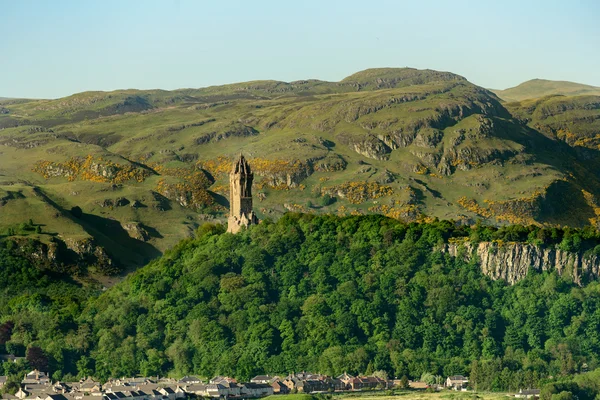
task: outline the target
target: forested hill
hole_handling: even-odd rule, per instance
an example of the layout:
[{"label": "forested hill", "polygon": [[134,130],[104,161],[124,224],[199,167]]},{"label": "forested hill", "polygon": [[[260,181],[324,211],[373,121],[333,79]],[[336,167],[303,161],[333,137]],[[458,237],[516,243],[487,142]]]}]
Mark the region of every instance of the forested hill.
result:
[{"label": "forested hill", "polygon": [[[448,221],[406,224],[380,215],[343,217],[288,214],[275,223],[266,221],[237,235],[227,234],[222,226],[205,224],[193,239],[188,239],[101,295],[70,282],[61,282],[11,256],[9,248],[1,251],[3,265],[13,265],[9,279],[2,281],[1,338],[6,350],[22,355],[31,347],[40,346],[48,358],[48,367],[55,380],[90,375],[102,378],[140,374],[181,376],[192,373],[207,377],[219,373],[246,379],[256,374],[308,370],[330,374],[363,373],[382,369],[392,376],[420,377],[425,372],[436,374],[467,374],[480,389],[513,389],[537,386],[541,378],[558,377],[597,367],[600,348],[600,284],[594,281],[581,288],[552,272],[532,273],[514,285],[482,275],[476,259],[455,258],[438,250],[444,242],[464,240],[531,240],[542,246],[557,241],[592,249],[598,242],[597,231],[548,231],[534,227],[462,227]],[[35,285],[15,291],[11,284],[31,280]]]}]

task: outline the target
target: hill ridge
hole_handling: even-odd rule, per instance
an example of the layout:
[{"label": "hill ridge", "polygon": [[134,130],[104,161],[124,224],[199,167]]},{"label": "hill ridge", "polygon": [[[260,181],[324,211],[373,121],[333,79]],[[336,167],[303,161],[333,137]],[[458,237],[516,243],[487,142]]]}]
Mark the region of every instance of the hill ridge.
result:
[{"label": "hill ridge", "polygon": [[551,95],[564,95],[568,96],[587,95],[600,95],[600,87],[568,81],[551,80],[538,78],[536,78],[523,82],[516,86],[501,90],[495,89],[489,89],[505,101],[510,102],[514,102],[536,98],[545,97]]}]

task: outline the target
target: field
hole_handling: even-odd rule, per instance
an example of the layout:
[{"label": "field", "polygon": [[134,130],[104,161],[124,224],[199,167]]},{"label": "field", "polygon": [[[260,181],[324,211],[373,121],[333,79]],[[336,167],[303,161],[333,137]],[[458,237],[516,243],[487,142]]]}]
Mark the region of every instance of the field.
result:
[{"label": "field", "polygon": [[394,391],[392,396],[389,391],[383,391],[379,392],[365,392],[325,394],[321,395],[301,394],[278,395],[268,396],[265,400],[313,400],[317,397],[322,396],[330,397],[334,400],[350,400],[354,399],[361,400],[506,400],[514,397],[510,394],[506,393],[488,392],[456,392],[446,391],[436,392],[414,391]]}]

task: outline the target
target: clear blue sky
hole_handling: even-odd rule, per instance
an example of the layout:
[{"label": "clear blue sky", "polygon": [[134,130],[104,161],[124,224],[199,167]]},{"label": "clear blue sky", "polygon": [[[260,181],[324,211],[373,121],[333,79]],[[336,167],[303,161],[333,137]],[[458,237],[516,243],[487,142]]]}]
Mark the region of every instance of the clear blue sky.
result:
[{"label": "clear blue sky", "polygon": [[600,0],[473,0],[431,1],[343,0],[253,0],[236,1],[218,0],[72,0],[0,0],[0,97],[55,98],[86,90],[99,90],[197,87],[259,79],[295,80],[309,78],[337,81],[354,72],[371,67],[410,67],[452,71],[479,85],[490,88],[506,88],[533,78],[568,80],[600,86]]}]

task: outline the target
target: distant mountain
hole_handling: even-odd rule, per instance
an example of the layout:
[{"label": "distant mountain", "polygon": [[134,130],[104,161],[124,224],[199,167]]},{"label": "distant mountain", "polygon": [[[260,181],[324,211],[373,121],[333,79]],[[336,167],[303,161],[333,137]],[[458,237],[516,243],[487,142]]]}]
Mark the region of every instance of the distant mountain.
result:
[{"label": "distant mountain", "polygon": [[568,96],[585,95],[600,95],[600,87],[593,86],[566,81],[558,81],[539,79],[535,79],[525,82],[515,87],[502,90],[497,90],[491,89],[498,97],[507,102],[514,102],[527,99],[538,98],[553,95],[564,95]]}]

